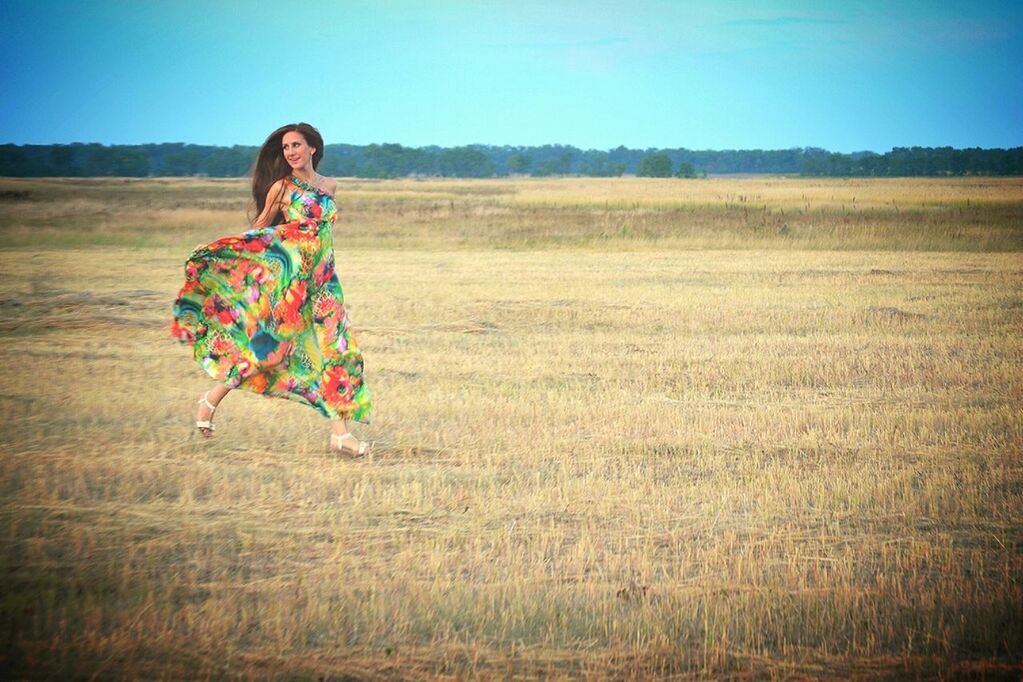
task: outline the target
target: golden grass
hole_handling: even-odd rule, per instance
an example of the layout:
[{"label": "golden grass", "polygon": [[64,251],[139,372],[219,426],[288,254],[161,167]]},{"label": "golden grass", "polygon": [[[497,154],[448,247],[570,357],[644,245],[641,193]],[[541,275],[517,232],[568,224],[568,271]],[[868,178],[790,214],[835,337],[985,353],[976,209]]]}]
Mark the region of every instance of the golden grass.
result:
[{"label": "golden grass", "polygon": [[[475,180],[435,179],[377,181],[341,179],[339,194],[346,249],[543,249],[638,250],[721,249],[738,250],[1023,251],[1023,178],[865,180],[776,178],[694,180],[635,178],[596,179],[592,178]],[[244,230],[247,193],[243,180],[181,179],[139,180],[107,179],[21,180],[0,180],[0,198],[7,196],[0,220],[0,240],[9,248],[105,246],[168,247],[210,241],[225,232]]]},{"label": "golden grass", "polygon": [[[209,444],[191,435],[194,401],[209,382],[167,332],[169,310],[190,246],[243,225],[244,189],[239,182],[2,181],[0,189],[30,187],[0,218],[0,337],[5,372],[0,480],[3,664],[17,677],[317,677],[338,678],[1019,676],[1023,643],[1023,287],[1017,181],[907,181],[903,199],[888,181],[861,184],[856,201],[875,206],[894,200],[919,212],[969,197],[976,244],[940,231],[908,219],[869,236],[863,228],[843,227],[840,208],[822,212],[816,249],[798,249],[778,234],[726,249],[747,227],[708,218],[720,205],[696,212],[693,237],[679,216],[657,223],[676,237],[593,236],[569,197],[610,198],[642,207],[610,210],[611,220],[652,211],[670,182],[614,181],[345,181],[354,194],[336,231],[338,264],[374,394],[375,461],[355,463],[326,454],[326,423],[309,408],[234,392],[217,412],[217,438]],[[801,180],[735,179],[730,194],[763,193],[777,181],[791,197]],[[566,215],[565,237],[515,237],[508,225],[557,227]],[[508,219],[471,234],[472,216],[500,209]],[[840,182],[812,180],[804,191],[838,193]],[[434,213],[419,193],[451,193]],[[693,192],[726,191],[729,181],[714,180]],[[90,233],[84,209],[107,220]],[[43,201],[51,188],[71,209]],[[834,246],[843,229],[858,248]],[[861,248],[883,238],[894,239],[886,250]],[[86,235],[73,245],[60,240],[72,229]],[[395,230],[374,245],[374,225]],[[913,238],[943,249],[912,250]]]}]

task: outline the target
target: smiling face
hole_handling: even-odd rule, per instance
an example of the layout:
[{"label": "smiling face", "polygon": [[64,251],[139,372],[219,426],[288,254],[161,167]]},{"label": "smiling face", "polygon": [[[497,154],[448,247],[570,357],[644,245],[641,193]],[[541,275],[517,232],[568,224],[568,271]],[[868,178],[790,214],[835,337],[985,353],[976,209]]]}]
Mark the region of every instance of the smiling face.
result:
[{"label": "smiling face", "polygon": [[282,142],[282,151],[284,157],[293,170],[307,169],[312,170],[312,158],[317,149],[308,145],[304,136],[298,132],[288,132],[283,135]]}]

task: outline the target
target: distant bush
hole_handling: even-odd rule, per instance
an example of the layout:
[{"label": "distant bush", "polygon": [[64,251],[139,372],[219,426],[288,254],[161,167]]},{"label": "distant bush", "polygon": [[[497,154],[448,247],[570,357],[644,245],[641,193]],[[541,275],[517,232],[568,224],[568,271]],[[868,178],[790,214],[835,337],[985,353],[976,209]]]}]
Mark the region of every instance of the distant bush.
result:
[{"label": "distant bush", "polygon": [[681,178],[693,178],[698,177],[695,168],[689,162],[682,162],[680,165],[678,170],[675,175]]},{"label": "distant bush", "polygon": [[670,157],[662,153],[657,153],[644,157],[640,163],[637,171],[637,175],[643,177],[660,177],[662,178],[671,177],[672,173],[672,163]]}]

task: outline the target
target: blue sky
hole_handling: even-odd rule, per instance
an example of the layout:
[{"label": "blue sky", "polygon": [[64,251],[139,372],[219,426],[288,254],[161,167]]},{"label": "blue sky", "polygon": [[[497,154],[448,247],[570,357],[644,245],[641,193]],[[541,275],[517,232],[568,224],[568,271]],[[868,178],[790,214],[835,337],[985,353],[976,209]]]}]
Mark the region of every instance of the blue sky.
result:
[{"label": "blue sky", "polygon": [[615,146],[706,149],[822,147],[836,151],[886,151],[894,146],[1010,147],[1023,145],[1023,83],[1016,65],[1023,63],[1023,2],[857,1],[634,0],[627,2],[553,0],[266,2],[163,0],[61,2],[0,0],[0,51],[3,57],[0,143],[108,143],[177,142],[256,145],[280,124],[302,120],[316,124],[328,142],[427,144],[566,144],[606,150]]}]

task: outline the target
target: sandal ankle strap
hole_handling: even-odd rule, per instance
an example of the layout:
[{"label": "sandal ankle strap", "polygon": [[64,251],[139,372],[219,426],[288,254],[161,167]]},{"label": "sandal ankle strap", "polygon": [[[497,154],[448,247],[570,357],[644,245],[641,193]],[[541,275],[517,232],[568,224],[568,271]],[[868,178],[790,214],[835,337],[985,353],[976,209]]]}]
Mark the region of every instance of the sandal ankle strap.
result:
[{"label": "sandal ankle strap", "polygon": [[208,391],[196,402],[201,405],[203,404],[211,410],[211,413],[215,411],[218,405],[214,405],[208,401]]}]

